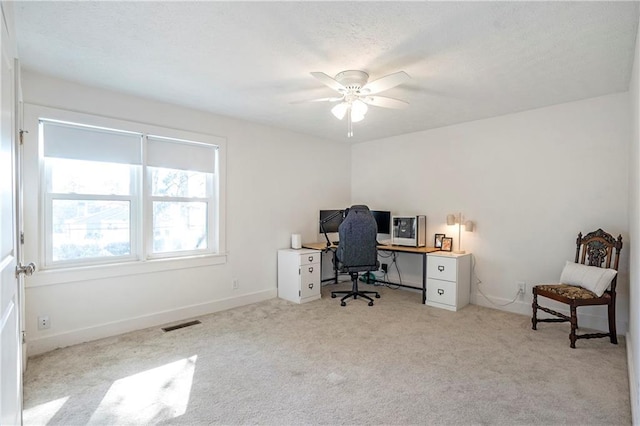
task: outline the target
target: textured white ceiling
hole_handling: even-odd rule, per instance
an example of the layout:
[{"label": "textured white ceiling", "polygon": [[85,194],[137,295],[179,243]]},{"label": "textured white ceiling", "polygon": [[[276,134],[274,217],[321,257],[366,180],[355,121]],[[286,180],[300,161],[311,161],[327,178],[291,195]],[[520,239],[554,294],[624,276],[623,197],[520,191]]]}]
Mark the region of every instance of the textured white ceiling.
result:
[{"label": "textured white ceiling", "polygon": [[359,69],[367,71],[373,79],[404,69],[413,79],[408,83],[381,94],[406,100],[411,104],[405,111],[371,107],[364,121],[354,124],[354,142],[418,131],[627,90],[630,78],[639,12],[638,2],[132,2],[24,2],[14,3],[19,54],[23,68],[82,83],[262,123],[328,139],[347,141],[346,124],[332,117],[329,103],[291,103],[300,100],[331,96],[335,93],[308,74],[319,70],[332,76],[346,69]]}]

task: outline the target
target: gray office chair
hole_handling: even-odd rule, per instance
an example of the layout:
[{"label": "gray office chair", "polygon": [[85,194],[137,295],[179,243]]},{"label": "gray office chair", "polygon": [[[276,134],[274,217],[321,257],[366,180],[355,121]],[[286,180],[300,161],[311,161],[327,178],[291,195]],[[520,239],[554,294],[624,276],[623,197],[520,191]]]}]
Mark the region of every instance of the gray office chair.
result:
[{"label": "gray office chair", "polygon": [[375,291],[358,291],[358,273],[378,270],[379,264],[377,257],[377,227],[375,219],[367,206],[361,205],[354,205],[348,211],[345,218],[338,228],[339,242],[336,254],[337,269],[341,272],[350,274],[352,282],[352,291],[332,291],[330,297],[334,298],[339,294],[344,294],[341,300],[341,306],[346,306],[345,299],[352,297],[356,299],[360,297],[369,300],[368,306],[373,306],[373,299],[367,295],[373,293],[377,299],[381,296]]}]

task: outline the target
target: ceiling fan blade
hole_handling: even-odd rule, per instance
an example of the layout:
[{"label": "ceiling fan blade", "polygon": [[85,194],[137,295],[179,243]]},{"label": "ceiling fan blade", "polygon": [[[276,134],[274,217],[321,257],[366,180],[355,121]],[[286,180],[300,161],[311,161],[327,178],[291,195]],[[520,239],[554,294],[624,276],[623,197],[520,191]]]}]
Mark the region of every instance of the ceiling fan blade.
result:
[{"label": "ceiling fan blade", "polygon": [[405,71],[400,71],[395,73],[385,76],[373,81],[368,83],[360,89],[361,94],[375,94],[389,89],[394,87],[407,81],[411,78]]},{"label": "ceiling fan blade", "polygon": [[386,97],[380,96],[368,96],[360,98],[362,101],[370,105],[380,107],[398,109],[403,109],[408,107],[409,103],[405,101],[393,98]]},{"label": "ceiling fan blade", "polygon": [[333,89],[339,92],[345,92],[347,89],[340,83],[333,78],[322,72],[311,72],[311,75],[316,78],[324,84]]},{"label": "ceiling fan blade", "polygon": [[307,100],[295,101],[289,102],[292,104],[306,103],[317,102],[335,102],[339,101],[343,99],[343,97],[330,97],[326,98],[322,98]]}]

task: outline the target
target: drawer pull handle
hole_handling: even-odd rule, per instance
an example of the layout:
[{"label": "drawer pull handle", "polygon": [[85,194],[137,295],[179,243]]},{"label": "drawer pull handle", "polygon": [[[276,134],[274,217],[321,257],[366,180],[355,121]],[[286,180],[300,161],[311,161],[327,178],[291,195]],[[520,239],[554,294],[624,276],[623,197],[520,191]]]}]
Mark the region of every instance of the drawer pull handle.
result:
[{"label": "drawer pull handle", "polygon": [[438,294],[438,295],[442,295],[444,294],[444,290],[443,289],[439,289],[437,290]]},{"label": "drawer pull handle", "polygon": [[442,272],[444,271],[445,267],[443,265],[439,265],[438,268],[439,271]]},{"label": "drawer pull handle", "polygon": [[308,284],[308,288],[311,289],[313,289],[314,284],[313,283],[309,283],[311,284]]},{"label": "drawer pull handle", "polygon": [[308,269],[311,274],[313,271],[313,267],[309,267]]},{"label": "drawer pull handle", "polygon": [[313,256],[309,256],[308,259],[309,262],[312,262],[313,260]]}]

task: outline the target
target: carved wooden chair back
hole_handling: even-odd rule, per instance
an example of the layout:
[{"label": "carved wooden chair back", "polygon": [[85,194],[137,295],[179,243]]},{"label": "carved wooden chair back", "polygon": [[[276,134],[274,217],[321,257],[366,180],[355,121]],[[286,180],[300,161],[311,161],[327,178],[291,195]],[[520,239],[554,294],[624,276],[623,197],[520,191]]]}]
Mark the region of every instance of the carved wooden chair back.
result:
[{"label": "carved wooden chair back", "polygon": [[[619,256],[622,246],[622,238],[620,235],[617,241],[609,234],[600,229],[588,234],[583,238],[581,233],[578,234],[575,262],[590,266],[595,266],[603,268],[611,268],[617,271],[619,266]],[[617,274],[611,283],[609,292],[615,294],[615,290],[617,281]]]}]

